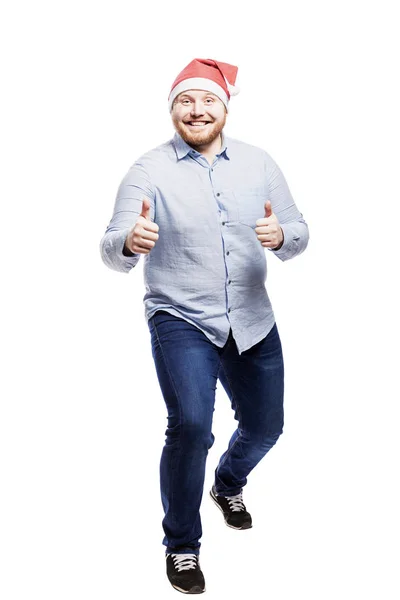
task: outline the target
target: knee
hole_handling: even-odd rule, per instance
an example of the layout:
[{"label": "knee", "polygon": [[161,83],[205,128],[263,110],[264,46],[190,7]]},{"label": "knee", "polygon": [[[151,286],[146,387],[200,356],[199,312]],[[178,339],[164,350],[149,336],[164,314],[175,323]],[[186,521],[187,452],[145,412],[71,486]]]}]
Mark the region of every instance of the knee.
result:
[{"label": "knee", "polygon": [[245,436],[252,445],[259,448],[263,450],[267,450],[275,445],[280,436],[282,432],[282,429],[272,429],[262,431],[260,430],[250,432]]},{"label": "knee", "polygon": [[166,431],[167,443],[171,444],[175,442],[186,447],[188,449],[196,448],[209,450],[214,445],[215,438],[211,430],[211,426],[203,421],[197,420],[185,420],[180,423],[176,423],[173,427],[169,426]]},{"label": "knee", "polygon": [[261,440],[261,446],[264,448],[269,449],[276,444],[277,441],[283,432],[283,430],[281,429],[274,432],[269,432],[264,435]]},{"label": "knee", "polygon": [[181,438],[185,443],[191,447],[197,447],[210,449],[214,442],[214,436],[212,433],[210,424],[198,420],[194,421],[186,421],[181,426]]}]

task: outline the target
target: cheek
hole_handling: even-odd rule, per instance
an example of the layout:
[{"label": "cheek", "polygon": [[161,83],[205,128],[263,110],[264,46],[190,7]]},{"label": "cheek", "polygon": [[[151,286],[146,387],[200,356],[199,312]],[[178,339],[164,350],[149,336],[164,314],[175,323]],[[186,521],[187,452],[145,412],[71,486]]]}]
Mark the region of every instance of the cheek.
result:
[{"label": "cheek", "polygon": [[218,107],[215,107],[214,113],[216,117],[220,120],[223,120],[225,117],[226,113],[224,105],[220,104],[222,105],[218,105]]},{"label": "cheek", "polygon": [[183,119],[184,118],[186,113],[185,111],[175,110],[172,113],[172,118],[173,122],[178,123],[180,123]]},{"label": "cheek", "polygon": [[226,116],[224,111],[219,111],[215,113],[214,112],[213,118],[214,116],[215,120],[219,122],[220,123],[224,122]]},{"label": "cheek", "polygon": [[178,111],[177,115],[177,119],[181,121],[182,121],[190,116],[190,110],[184,109],[182,111],[182,109]]}]

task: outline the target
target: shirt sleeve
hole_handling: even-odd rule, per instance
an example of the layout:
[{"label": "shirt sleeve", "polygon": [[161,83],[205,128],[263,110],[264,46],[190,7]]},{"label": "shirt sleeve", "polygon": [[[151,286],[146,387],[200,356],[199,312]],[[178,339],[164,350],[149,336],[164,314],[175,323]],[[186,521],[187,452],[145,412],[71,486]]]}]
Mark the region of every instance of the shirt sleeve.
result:
[{"label": "shirt sleeve", "polygon": [[293,199],[287,183],[279,167],[271,157],[267,155],[266,169],[269,187],[269,198],[271,205],[273,211],[277,217],[284,234],[284,240],[283,244],[279,250],[267,249],[275,254],[280,260],[285,261],[294,257],[300,254],[306,249],[309,239],[309,231],[308,226],[302,215],[299,211]]},{"label": "shirt sleeve", "polygon": [[117,271],[127,273],[139,262],[141,254],[136,252],[130,257],[124,255],[123,250],[126,238],[138,219],[142,209],[142,202],[145,196],[150,200],[150,218],[154,222],[155,208],[154,204],[155,192],[143,164],[136,162],[130,169],[122,181],[118,189],[112,218],[100,242],[100,252],[103,262],[110,268]]}]

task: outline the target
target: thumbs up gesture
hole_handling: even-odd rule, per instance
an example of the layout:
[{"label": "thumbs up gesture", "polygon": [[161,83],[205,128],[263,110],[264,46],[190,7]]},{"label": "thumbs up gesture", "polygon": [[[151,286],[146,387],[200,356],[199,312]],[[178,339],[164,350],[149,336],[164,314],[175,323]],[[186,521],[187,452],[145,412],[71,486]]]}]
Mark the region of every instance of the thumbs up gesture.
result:
[{"label": "thumbs up gesture", "polygon": [[142,202],[142,210],[133,228],[129,233],[125,241],[124,250],[127,250],[132,253],[148,254],[154,246],[159,237],[158,233],[159,227],[156,223],[152,222],[150,216],[150,201],[147,197]]},{"label": "thumbs up gesture", "polygon": [[272,211],[271,202],[268,200],[265,204],[265,214],[264,218],[261,218],[256,221],[256,226],[255,231],[262,246],[273,249],[278,249],[282,246],[284,239],[283,231],[276,216]]}]

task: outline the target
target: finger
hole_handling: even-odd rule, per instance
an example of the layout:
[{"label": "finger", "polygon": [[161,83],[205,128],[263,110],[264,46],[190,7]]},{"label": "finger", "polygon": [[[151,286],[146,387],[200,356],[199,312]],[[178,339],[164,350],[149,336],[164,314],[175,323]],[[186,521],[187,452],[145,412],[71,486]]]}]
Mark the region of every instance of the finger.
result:
[{"label": "finger", "polygon": [[271,225],[267,225],[255,228],[255,232],[258,234],[273,234],[278,232],[278,228],[277,228],[276,224],[269,224]]},{"label": "finger", "polygon": [[143,236],[139,236],[135,239],[134,237],[134,243],[138,245],[142,246],[146,248],[153,248],[155,244],[155,241],[148,239],[141,237]]},{"label": "finger", "polygon": [[131,251],[134,253],[144,254],[148,254],[151,250],[151,249],[135,245],[132,249]]},{"label": "finger", "polygon": [[145,216],[144,218],[143,215],[139,215],[137,222],[143,229],[147,231],[151,231],[156,233],[159,231],[159,227],[157,223],[151,221],[149,216],[148,220]]},{"label": "finger", "polygon": [[157,241],[159,238],[159,234],[156,232],[148,230],[149,229],[142,228],[142,230],[139,230],[138,234],[141,238],[149,240]]},{"label": "finger", "polygon": [[141,217],[142,215],[145,219],[149,219],[150,221],[150,200],[146,197],[145,197],[142,202],[142,210],[140,214]]},{"label": "finger", "polygon": [[159,230],[159,226],[155,223],[148,220],[147,220],[143,223],[142,224],[143,230],[147,232],[151,232],[157,234]]},{"label": "finger", "polygon": [[265,204],[264,209],[265,207],[265,216],[266,218],[271,217],[273,213],[272,208],[271,202],[268,200]]},{"label": "finger", "polygon": [[267,217],[269,218],[264,217],[257,220],[256,223],[257,226],[267,226],[276,222],[276,218],[274,214],[272,217]]}]

